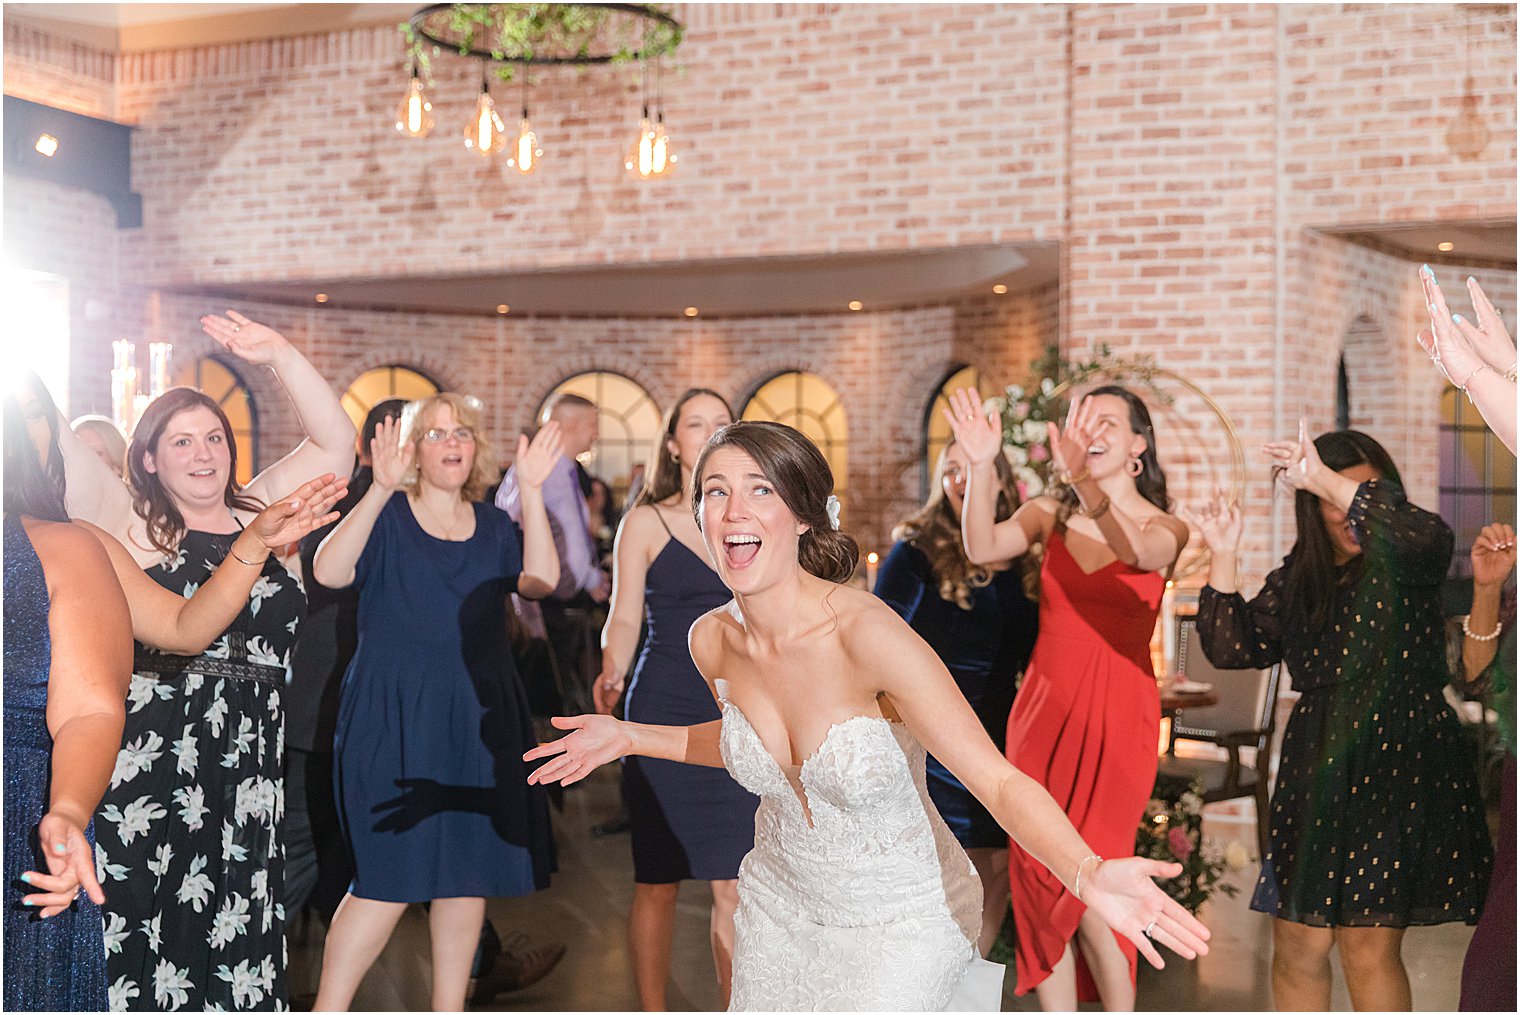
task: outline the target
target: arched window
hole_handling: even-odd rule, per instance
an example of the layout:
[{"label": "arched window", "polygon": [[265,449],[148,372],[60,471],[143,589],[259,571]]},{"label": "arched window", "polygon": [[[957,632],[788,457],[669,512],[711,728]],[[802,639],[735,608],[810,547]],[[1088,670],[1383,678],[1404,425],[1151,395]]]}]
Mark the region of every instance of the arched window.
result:
[{"label": "arched window", "polygon": [[588,472],[608,483],[616,500],[621,503],[626,497],[634,466],[650,464],[662,430],[662,417],[660,409],[645,389],[636,382],[620,374],[607,371],[595,371],[575,375],[561,382],[548,397],[563,393],[580,395],[596,404],[599,411],[599,436],[592,448],[580,461]]},{"label": "arched window", "polygon": [[400,398],[409,401],[425,398],[438,392],[441,388],[433,379],[413,368],[392,364],[367,370],[354,380],[340,401],[356,428],[361,428],[370,410],[382,401],[393,398]]},{"label": "arched window", "polygon": [[845,494],[848,482],[847,459],[848,448],[846,414],[836,391],[818,375],[804,372],[788,372],[776,376],[765,382],[747,402],[741,414],[743,420],[768,420],[792,426],[810,438],[828,461],[834,476],[835,491],[846,508],[849,502]]},{"label": "arched window", "polygon": [[1471,572],[1469,549],[1483,526],[1498,521],[1512,521],[1516,515],[1516,459],[1484,423],[1478,411],[1457,388],[1448,386],[1442,394],[1440,437],[1439,502],[1441,515],[1455,531],[1456,549],[1453,555],[1453,573],[1468,577]]},{"label": "arched window", "polygon": [[921,479],[924,497],[928,495],[938,457],[951,438],[951,431],[944,415],[949,406],[949,397],[952,392],[967,387],[975,388],[985,400],[991,394],[978,369],[973,366],[962,366],[952,370],[937,389],[927,409],[925,421],[925,442],[926,452]]},{"label": "arched window", "polygon": [[219,359],[207,356],[197,360],[175,371],[172,382],[176,385],[194,387],[216,401],[228,418],[238,453],[237,483],[246,485],[260,469],[257,411],[248,388],[237,371]]}]

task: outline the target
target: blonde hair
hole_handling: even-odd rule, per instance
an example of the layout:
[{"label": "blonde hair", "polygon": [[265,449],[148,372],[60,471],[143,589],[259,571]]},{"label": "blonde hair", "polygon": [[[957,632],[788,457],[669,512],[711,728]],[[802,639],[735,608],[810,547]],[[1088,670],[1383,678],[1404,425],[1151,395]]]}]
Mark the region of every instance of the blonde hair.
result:
[{"label": "blonde hair", "polygon": [[128,443],[126,437],[114,421],[103,415],[89,414],[80,416],[71,423],[71,429],[76,433],[87,430],[95,434],[101,441],[118,475],[123,475],[125,470],[125,462]]},{"label": "blonde hair", "polygon": [[458,424],[474,433],[474,457],[471,470],[461,490],[461,495],[465,501],[480,501],[488,488],[498,477],[499,471],[494,461],[494,451],[481,426],[482,404],[478,398],[453,392],[440,392],[431,396],[408,403],[401,414],[401,441],[415,444],[417,452],[412,469],[404,484],[410,496],[416,496],[420,465],[420,445],[433,415],[440,406],[446,405],[451,408]]}]

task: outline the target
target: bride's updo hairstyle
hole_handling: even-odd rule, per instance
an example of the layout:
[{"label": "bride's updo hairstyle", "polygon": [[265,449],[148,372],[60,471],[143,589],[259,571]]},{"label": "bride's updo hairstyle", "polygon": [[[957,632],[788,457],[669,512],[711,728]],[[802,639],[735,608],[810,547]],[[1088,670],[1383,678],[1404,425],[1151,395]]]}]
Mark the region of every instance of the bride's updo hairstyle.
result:
[{"label": "bride's updo hairstyle", "polygon": [[692,509],[699,525],[705,469],[711,454],[719,448],[735,448],[749,455],[795,517],[810,528],[799,537],[798,562],[807,572],[834,583],[844,583],[853,575],[859,558],[859,547],[853,538],[832,526],[827,505],[835,484],[829,464],[810,439],[792,427],[768,421],[739,421],[718,429],[703,449],[694,468]]}]

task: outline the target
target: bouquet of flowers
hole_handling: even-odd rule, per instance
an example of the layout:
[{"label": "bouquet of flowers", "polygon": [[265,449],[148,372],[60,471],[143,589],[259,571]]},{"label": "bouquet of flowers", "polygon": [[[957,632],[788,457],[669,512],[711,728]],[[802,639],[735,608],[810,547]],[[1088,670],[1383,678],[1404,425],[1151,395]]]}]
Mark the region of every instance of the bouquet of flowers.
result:
[{"label": "bouquet of flowers", "polygon": [[1176,878],[1158,882],[1164,891],[1191,912],[1196,913],[1216,889],[1231,897],[1238,893],[1238,886],[1220,881],[1227,871],[1240,870],[1251,861],[1249,851],[1237,841],[1223,847],[1202,837],[1202,782],[1195,780],[1178,794],[1175,786],[1158,783],[1136,835],[1135,855],[1161,861],[1181,863],[1184,871]]}]

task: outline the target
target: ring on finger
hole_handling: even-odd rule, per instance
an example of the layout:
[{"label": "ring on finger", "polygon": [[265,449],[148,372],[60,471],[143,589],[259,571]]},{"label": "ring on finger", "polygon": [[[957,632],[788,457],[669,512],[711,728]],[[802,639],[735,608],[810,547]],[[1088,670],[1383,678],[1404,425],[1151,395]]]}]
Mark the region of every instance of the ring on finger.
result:
[{"label": "ring on finger", "polygon": [[1142,931],[1143,936],[1149,939],[1153,938],[1154,929],[1159,918],[1159,917],[1150,921]]},{"label": "ring on finger", "polygon": [[234,333],[240,332],[242,325],[240,324],[234,324],[233,329]]}]

